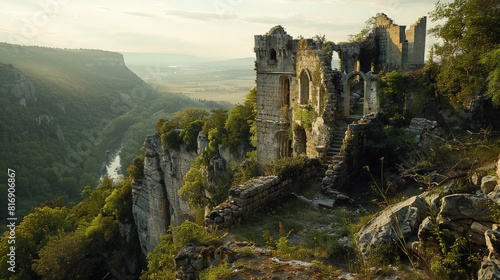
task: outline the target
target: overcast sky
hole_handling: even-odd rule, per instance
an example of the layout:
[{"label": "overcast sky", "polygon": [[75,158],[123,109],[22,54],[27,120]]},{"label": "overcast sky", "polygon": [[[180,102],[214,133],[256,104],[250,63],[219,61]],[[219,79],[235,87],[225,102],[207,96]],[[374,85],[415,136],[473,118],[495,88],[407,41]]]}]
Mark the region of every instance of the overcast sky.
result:
[{"label": "overcast sky", "polygon": [[[408,26],[434,9],[435,0],[245,0],[174,0],[168,1],[143,0],[2,0],[0,7],[0,42],[66,48],[82,48],[99,49],[122,52],[152,52],[189,54],[204,57],[227,58],[253,57],[253,35],[266,33],[272,27],[280,23],[292,37],[312,37],[317,34],[325,35],[327,39],[335,42],[346,41],[349,34],[357,34],[363,27],[365,21],[379,12],[384,12],[398,24]],[[433,24],[428,20],[428,28]],[[427,45],[433,43],[428,38]]]}]

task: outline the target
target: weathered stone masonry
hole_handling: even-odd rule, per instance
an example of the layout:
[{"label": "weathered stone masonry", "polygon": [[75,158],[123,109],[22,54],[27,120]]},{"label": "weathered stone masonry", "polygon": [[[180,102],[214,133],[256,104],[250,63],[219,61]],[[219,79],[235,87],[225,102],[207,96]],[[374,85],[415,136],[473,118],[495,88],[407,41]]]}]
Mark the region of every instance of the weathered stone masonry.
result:
[{"label": "weathered stone masonry", "polygon": [[[295,178],[291,176],[285,176],[280,175],[276,176],[266,176],[252,179],[242,184],[231,187],[229,191],[229,198],[224,202],[212,209],[205,219],[205,225],[210,228],[215,229],[230,228],[240,223],[243,218],[262,209],[265,205],[270,203],[285,193],[289,186]],[[317,166],[314,161],[309,161],[300,176],[304,178],[310,177],[314,170]]]},{"label": "weathered stone masonry", "polygon": [[[424,63],[426,23],[426,16],[420,19],[406,31],[406,26],[399,26],[384,14],[377,14],[373,30],[363,42],[337,44],[330,42],[318,42],[311,39],[294,39],[280,26],[276,26],[264,35],[256,35],[254,50],[256,54],[255,64],[257,87],[257,134],[258,142],[257,151],[258,163],[261,168],[268,162],[281,158],[304,154],[310,158],[324,159],[333,140],[335,123],[341,120],[353,119],[379,111],[376,89],[377,72],[421,67]],[[358,100],[362,100],[362,114],[353,111],[351,102],[351,86],[353,81],[362,82],[362,91]],[[340,70],[332,69],[331,64],[333,51],[338,53],[341,63]]]}]

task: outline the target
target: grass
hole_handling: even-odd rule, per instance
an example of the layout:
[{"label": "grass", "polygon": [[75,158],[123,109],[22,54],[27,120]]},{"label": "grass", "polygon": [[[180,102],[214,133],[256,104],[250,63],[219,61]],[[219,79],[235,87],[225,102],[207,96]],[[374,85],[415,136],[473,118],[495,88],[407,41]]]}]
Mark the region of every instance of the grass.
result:
[{"label": "grass", "polygon": [[216,266],[212,266],[200,273],[199,278],[201,280],[217,280],[224,279],[230,276],[234,273],[236,273],[237,272],[233,272],[233,268],[225,264],[221,264],[223,265]]}]

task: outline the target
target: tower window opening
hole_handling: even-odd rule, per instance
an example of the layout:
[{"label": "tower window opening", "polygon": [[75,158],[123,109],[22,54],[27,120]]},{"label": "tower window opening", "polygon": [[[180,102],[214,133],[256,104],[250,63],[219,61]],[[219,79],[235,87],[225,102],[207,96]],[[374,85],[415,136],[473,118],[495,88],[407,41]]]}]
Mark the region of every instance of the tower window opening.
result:
[{"label": "tower window opening", "polygon": [[270,54],[270,60],[275,60],[273,61],[277,60],[277,53],[275,49],[271,49]]}]

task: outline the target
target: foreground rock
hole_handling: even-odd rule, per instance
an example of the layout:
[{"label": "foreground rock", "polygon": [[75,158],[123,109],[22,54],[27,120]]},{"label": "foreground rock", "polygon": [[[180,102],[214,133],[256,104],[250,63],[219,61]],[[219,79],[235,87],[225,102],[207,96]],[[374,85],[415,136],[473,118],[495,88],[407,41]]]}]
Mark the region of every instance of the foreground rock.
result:
[{"label": "foreground rock", "polygon": [[443,197],[441,201],[441,208],[436,220],[440,230],[455,237],[465,237],[478,248],[485,246],[484,232],[490,229],[495,220],[492,215],[491,206],[494,202],[484,196],[478,196],[466,194],[456,194]]},{"label": "foreground rock", "polygon": [[189,243],[182,248],[180,252],[176,255],[175,259],[177,274],[176,278],[178,279],[185,280],[198,279],[199,273],[210,266],[216,266],[234,261],[234,252],[227,246],[223,246],[219,247],[198,245],[193,243]]},{"label": "foreground rock", "polygon": [[404,201],[389,207],[381,212],[364,226],[361,229],[357,234],[358,245],[362,256],[366,261],[369,257],[372,250],[377,248],[382,244],[389,244],[395,240],[403,238],[406,239],[416,235],[420,224],[425,217],[428,206],[427,202],[419,196],[415,196]]}]

